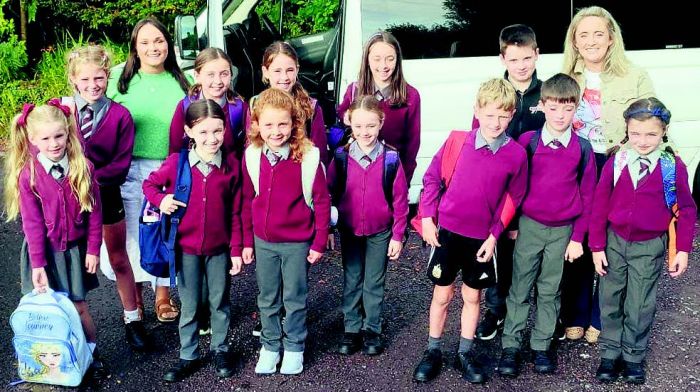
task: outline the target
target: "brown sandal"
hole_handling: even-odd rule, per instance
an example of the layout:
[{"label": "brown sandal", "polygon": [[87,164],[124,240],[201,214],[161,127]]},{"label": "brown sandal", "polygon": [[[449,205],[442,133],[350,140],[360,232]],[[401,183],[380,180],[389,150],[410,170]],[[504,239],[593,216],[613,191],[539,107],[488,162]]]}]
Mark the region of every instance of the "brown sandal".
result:
[{"label": "brown sandal", "polygon": [[[169,298],[163,298],[156,301],[156,313],[158,321],[165,323],[173,322],[178,318],[179,314],[179,310],[173,300]],[[175,317],[166,317],[167,313],[175,314]]]}]

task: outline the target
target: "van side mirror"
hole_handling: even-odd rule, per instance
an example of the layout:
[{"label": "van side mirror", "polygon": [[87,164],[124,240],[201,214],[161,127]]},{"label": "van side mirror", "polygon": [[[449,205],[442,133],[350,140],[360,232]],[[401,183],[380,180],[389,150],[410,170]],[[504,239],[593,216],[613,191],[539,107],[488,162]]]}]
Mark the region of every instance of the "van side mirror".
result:
[{"label": "van side mirror", "polygon": [[194,60],[199,52],[198,37],[195,17],[191,15],[187,15],[185,16],[177,16],[175,22],[175,29],[176,43],[179,49],[180,58],[184,60]]}]

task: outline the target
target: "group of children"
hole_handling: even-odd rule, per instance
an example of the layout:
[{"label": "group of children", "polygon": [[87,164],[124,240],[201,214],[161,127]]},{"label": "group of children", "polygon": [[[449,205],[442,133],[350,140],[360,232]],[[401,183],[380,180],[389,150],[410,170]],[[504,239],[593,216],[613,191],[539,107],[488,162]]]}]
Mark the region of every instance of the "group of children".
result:
[{"label": "group of children", "polygon": [[[230,58],[220,49],[203,49],[195,63],[195,84],[175,108],[169,133],[170,156],[142,182],[144,198],[164,215],[186,209],[178,227],[176,269],[181,308],[179,361],[163,376],[167,382],[179,382],[200,367],[198,316],[207,311],[212,336],[210,345],[218,377],[230,377],[235,372],[226,342],[230,317],[230,278],[255,261],[262,344],[254,371],[258,374],[297,374],[303,371],[305,343],[309,266],[318,262],[337,231],[342,249],[344,334],[337,351],[348,356],[360,350],[369,356],[382,353],[382,309],[388,260],[400,258],[408,214],[408,191],[420,142],[420,95],[402,76],[400,45],[390,33],[379,32],[366,42],[359,80],[349,86],[337,113],[353,130],[350,144],[328,151],[321,109],[298,82],[299,61],[293,48],[285,42],[274,42],[264,53],[262,74],[271,87],[247,102],[232,91]],[[483,369],[472,353],[474,335],[489,340],[495,333],[479,326],[480,289],[498,275],[489,322],[496,325],[506,314],[499,374],[516,376],[531,287],[536,286],[537,310],[530,344],[535,353],[535,371],[554,372],[551,342],[559,315],[559,298],[564,260],[575,261],[589,245],[601,280],[602,360],[597,376],[605,382],[616,378],[622,362],[627,381],[643,381],[643,360],[654,310],[656,284],[664,261],[665,233],[672,216],[664,198],[667,160],[675,171],[678,226],[678,253],[670,263],[677,276],[685,270],[692,241],[695,211],[682,161],[660,148],[671,114],[657,99],[637,100],[625,113],[627,129],[623,159],[610,158],[596,181],[596,164],[589,142],[571,130],[581,91],[575,79],[560,73],[541,84],[541,91],[533,69],[537,51],[532,30],[511,26],[502,33],[502,58],[507,69],[506,78],[485,81],[476,96],[474,130],[453,132],[435,156],[424,177],[420,208],[423,239],[432,247],[427,274],[435,285],[431,306],[429,345],[413,379],[429,382],[442,367],[441,340],[456,277],[461,270],[463,306],[457,364],[468,382],[485,382]],[[67,292],[78,310],[89,343],[96,344],[96,330],[85,301],[87,292],[95,287],[100,242],[109,240],[108,224],[123,220],[123,207],[114,204],[114,193],[125,180],[135,131],[128,110],[104,96],[110,69],[106,52],[95,46],[75,50],[69,57],[69,80],[74,89],[74,100],[52,100],[41,106],[26,105],[13,122],[6,174],[6,208],[10,220],[21,214],[25,238],[22,254],[22,291],[53,289]],[[136,348],[145,348],[142,315],[120,283],[132,284],[122,259],[110,254],[127,320],[127,340]],[[179,162],[185,159],[193,181],[187,204],[174,198]],[[511,274],[501,270],[505,239],[515,240]],[[529,111],[535,122],[512,120],[525,99],[538,110]],[[524,71],[508,65],[525,63]]]}]

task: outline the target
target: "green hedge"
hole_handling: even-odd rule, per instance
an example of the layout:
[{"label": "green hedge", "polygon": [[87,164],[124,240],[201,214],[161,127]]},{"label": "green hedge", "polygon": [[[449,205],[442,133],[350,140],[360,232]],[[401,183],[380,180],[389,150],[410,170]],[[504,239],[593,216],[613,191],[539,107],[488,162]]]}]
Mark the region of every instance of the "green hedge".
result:
[{"label": "green hedge", "polygon": [[[41,103],[51,98],[63,96],[73,93],[67,81],[66,64],[67,53],[75,47],[87,45],[92,42],[81,35],[75,38],[67,34],[60,43],[43,51],[41,59],[37,65],[35,74],[31,80],[21,80],[21,79],[5,81],[0,80],[0,140],[7,140],[11,120],[21,109],[23,103]],[[104,46],[111,52],[113,65],[125,61],[128,52],[127,44],[117,44],[105,39],[100,44]]]}]

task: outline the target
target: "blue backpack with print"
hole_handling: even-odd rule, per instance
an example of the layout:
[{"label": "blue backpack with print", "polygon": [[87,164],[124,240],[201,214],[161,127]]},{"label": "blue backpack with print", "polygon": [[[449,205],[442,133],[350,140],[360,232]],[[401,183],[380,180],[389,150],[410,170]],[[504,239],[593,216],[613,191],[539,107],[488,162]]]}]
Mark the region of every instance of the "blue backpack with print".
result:
[{"label": "blue backpack with print", "polygon": [[30,292],[22,297],[18,306],[10,317],[10,324],[14,333],[13,344],[17,356],[19,377],[24,381],[74,387],[80,384],[93,359],[92,354],[85,337],[79,315],[72,301],[63,293],[48,288],[45,293]]}]

